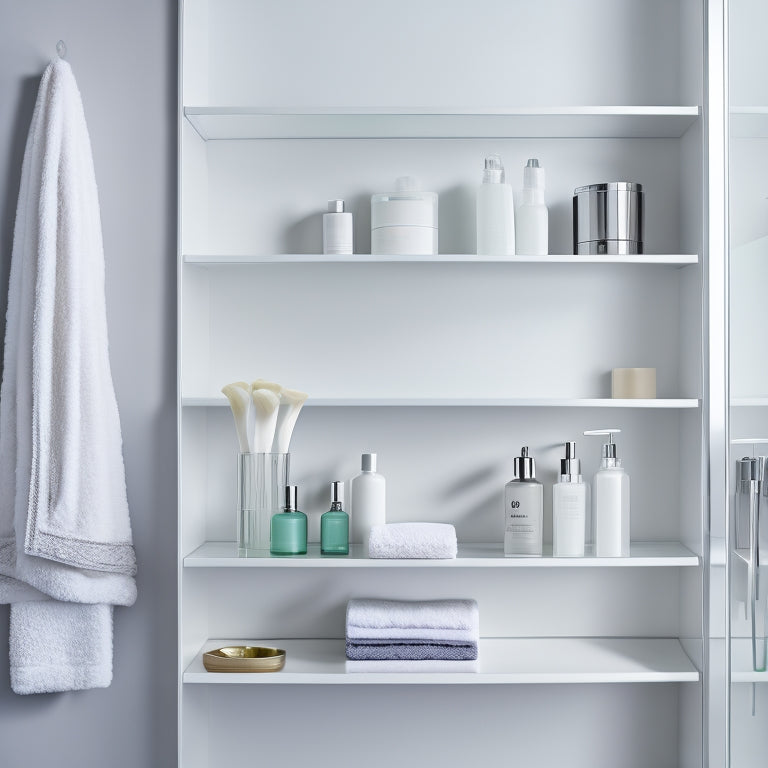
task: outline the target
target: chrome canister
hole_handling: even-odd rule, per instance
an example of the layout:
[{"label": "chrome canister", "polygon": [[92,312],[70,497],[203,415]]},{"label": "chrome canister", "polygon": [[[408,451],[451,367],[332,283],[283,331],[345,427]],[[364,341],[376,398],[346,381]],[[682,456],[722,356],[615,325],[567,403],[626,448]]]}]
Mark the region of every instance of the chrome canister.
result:
[{"label": "chrome canister", "polygon": [[644,206],[642,184],[630,182],[611,182],[584,186],[575,189],[573,199],[573,226],[574,254],[591,255],[599,254],[612,255],[643,254]]}]

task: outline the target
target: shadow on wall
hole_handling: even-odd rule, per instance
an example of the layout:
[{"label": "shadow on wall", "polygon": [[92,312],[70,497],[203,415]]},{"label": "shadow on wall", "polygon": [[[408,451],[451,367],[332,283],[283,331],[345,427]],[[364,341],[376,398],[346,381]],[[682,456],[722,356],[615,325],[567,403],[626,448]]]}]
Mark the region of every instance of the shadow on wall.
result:
[{"label": "shadow on wall", "polygon": [[[22,163],[27,137],[33,114],[40,77],[25,77],[21,82],[16,107],[11,111],[15,117],[10,141],[8,145],[6,166],[9,170],[7,177],[3,180],[2,189],[3,204],[0,213],[0,231],[3,235],[0,239],[0,341],[5,339],[5,321],[16,209],[18,200]],[[0,343],[0,371],[3,365],[4,344]]]}]

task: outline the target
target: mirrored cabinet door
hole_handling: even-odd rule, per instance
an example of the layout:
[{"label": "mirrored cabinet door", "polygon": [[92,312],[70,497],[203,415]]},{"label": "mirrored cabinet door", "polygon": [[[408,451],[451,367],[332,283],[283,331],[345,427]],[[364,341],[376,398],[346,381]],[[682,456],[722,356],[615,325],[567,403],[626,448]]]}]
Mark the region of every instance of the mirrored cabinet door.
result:
[{"label": "mirrored cabinet door", "polygon": [[730,117],[728,153],[729,276],[730,506],[730,768],[751,768],[768,764],[768,679],[766,651],[768,591],[768,391],[768,47],[765,43],[765,31],[768,27],[768,4],[762,0],[729,0],[729,57],[728,100]]}]

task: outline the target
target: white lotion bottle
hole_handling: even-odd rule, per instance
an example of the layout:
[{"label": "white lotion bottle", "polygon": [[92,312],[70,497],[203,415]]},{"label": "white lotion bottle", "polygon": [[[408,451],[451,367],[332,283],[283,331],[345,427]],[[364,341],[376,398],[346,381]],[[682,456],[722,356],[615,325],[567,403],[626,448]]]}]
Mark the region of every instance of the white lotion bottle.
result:
[{"label": "white lotion bottle", "polygon": [[346,212],[344,200],[337,199],[328,202],[328,213],[323,214],[323,254],[330,255],[351,255],[353,251],[353,218],[351,212]]},{"label": "white lotion bottle", "polygon": [[497,154],[486,157],[482,184],[478,187],[476,205],[477,227],[477,254],[498,256],[515,255],[515,233],[513,197],[511,188],[505,181],[504,170],[501,159]]},{"label": "white lotion bottle", "polygon": [[517,209],[515,218],[516,230],[516,254],[521,255],[548,255],[548,210],[544,202],[545,179],[545,171],[540,165],[538,159],[529,159],[523,173],[523,187],[521,197],[521,203]]},{"label": "white lotion bottle", "polygon": [[504,556],[541,556],[543,552],[543,486],[535,477],[535,463],[533,458],[528,456],[528,447],[522,447],[520,456],[514,458],[514,470],[515,478],[506,484],[504,497],[505,513]]},{"label": "white lotion bottle", "polygon": [[552,509],[553,519],[553,557],[580,557],[585,555],[588,485],[583,481],[579,459],[575,457],[575,442],[566,442],[565,447],[565,458],[561,460],[561,469],[559,481],[553,485]]},{"label": "white lotion bottle", "polygon": [[600,468],[595,475],[593,483],[594,515],[594,537],[595,557],[628,557],[630,553],[630,479],[617,457],[616,446],[612,439],[612,435],[620,432],[619,428],[599,430],[585,431],[584,435],[609,435],[609,443],[602,445],[602,455]]},{"label": "white lotion bottle", "polygon": [[367,555],[371,528],[376,525],[384,525],[386,521],[385,506],[385,497],[386,485],[385,478],[376,471],[377,455],[373,453],[362,454],[361,465],[362,472],[351,480],[350,508],[351,542],[363,545],[363,550]]}]

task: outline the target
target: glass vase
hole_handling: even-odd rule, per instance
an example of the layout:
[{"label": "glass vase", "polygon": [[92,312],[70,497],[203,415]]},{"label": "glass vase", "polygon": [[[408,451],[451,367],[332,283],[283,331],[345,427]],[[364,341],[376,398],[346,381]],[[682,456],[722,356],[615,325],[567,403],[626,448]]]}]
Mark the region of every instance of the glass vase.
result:
[{"label": "glass vase", "polygon": [[238,453],[237,541],[239,556],[262,556],[269,553],[270,545],[270,525],[272,515],[281,511],[285,488],[289,483],[289,473],[290,453]]}]

